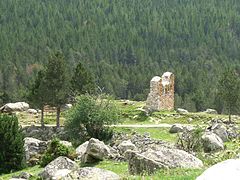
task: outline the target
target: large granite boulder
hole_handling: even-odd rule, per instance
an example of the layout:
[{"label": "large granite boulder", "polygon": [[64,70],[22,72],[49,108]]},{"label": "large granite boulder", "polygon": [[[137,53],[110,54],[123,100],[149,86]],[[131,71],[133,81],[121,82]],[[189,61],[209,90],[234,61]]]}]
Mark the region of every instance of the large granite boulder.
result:
[{"label": "large granite boulder", "polygon": [[197,158],[194,156],[182,150],[174,149],[163,147],[158,147],[158,149],[156,150],[149,149],[149,150],[143,153],[134,152],[134,151],[127,152],[129,161],[129,170],[130,174],[140,174],[144,173],[151,174],[155,172],[156,170],[164,168],[201,168],[203,165],[202,161]]},{"label": "large granite boulder", "polygon": [[42,141],[34,138],[33,138],[28,137],[24,138],[24,146],[26,158],[27,163],[30,165],[36,165],[38,162],[41,154],[45,153],[44,152],[47,148],[47,143],[46,141]]},{"label": "large granite boulder", "polygon": [[214,133],[210,132],[205,132],[202,137],[203,143],[203,147],[205,152],[212,152],[219,151],[224,149],[224,145],[222,139]]},{"label": "large granite boulder", "polygon": [[228,135],[227,129],[223,124],[219,124],[217,123],[215,124],[214,124],[210,127],[212,132],[214,133],[221,138],[223,142],[227,142],[229,140]]},{"label": "large granite boulder", "polygon": [[129,160],[128,163],[128,169],[129,173],[135,175],[148,173],[146,174],[152,174],[156,171],[160,169],[167,168],[163,163],[159,162],[154,159],[147,157],[143,155],[138,152],[134,151],[127,151],[126,154],[127,159]]},{"label": "large granite boulder", "polygon": [[137,147],[129,140],[125,141],[123,141],[118,145],[118,149],[121,155],[122,155],[128,150],[137,150]]},{"label": "large granite boulder", "polygon": [[214,165],[203,172],[197,179],[198,180],[235,180],[239,180],[240,178],[240,159],[231,159],[224,161]]},{"label": "large granite boulder", "polygon": [[110,171],[101,169],[94,167],[84,167],[72,172],[69,174],[67,179],[73,179],[90,180],[120,180],[120,177],[116,174]]},{"label": "large granite boulder", "polygon": [[170,129],[169,132],[170,133],[176,133],[183,132],[184,128],[184,126],[180,124],[173,124]]},{"label": "large granite boulder", "polygon": [[78,164],[66,157],[60,156],[48,164],[44,169],[39,175],[42,179],[47,180],[51,180],[62,179],[67,178],[70,173],[74,170],[76,170],[79,168]]},{"label": "large granite boulder", "polygon": [[5,112],[9,113],[19,111],[25,111],[29,109],[29,104],[25,102],[18,102],[14,103],[8,103],[1,107],[0,110],[1,112]]},{"label": "large granite boulder", "polygon": [[177,124],[173,124],[169,130],[169,133],[176,133],[183,132],[185,130],[190,131],[194,129],[192,126],[188,125]]},{"label": "large granite boulder", "polygon": [[86,142],[80,145],[76,148],[76,153],[78,157],[78,159],[81,159],[85,152],[86,152],[89,142],[90,141],[86,141]]},{"label": "large granite boulder", "polygon": [[112,154],[111,147],[108,146],[104,144],[104,142],[97,140],[99,139],[91,138],[89,141],[86,151],[83,155],[81,160],[82,160],[83,163],[95,162],[100,160],[112,158],[115,156]]}]

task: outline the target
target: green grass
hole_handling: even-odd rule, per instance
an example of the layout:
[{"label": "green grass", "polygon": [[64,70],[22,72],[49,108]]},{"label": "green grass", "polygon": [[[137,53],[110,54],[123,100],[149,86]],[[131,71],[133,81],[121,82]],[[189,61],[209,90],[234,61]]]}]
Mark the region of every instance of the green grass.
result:
[{"label": "green grass", "polygon": [[126,162],[117,162],[105,160],[106,161],[102,161],[98,163],[95,167],[102,168],[100,169],[105,169],[111,171],[112,171],[121,176],[125,176],[127,174],[128,176],[128,163]]},{"label": "green grass", "polygon": [[117,162],[107,161],[103,161],[96,165],[96,167],[112,171],[119,175],[122,179],[131,180],[150,180],[154,179],[159,180],[193,180],[201,174],[204,170],[202,169],[166,169],[157,171],[156,173],[152,175],[148,175],[134,176],[129,174],[128,171],[128,166],[127,162]]},{"label": "green grass", "polygon": [[169,132],[169,128],[122,128],[119,127],[115,128],[115,131],[118,132],[123,132],[129,134],[134,133],[132,132],[136,132],[140,134],[149,133],[151,138],[158,139],[170,142],[176,142],[177,135],[175,134],[170,134]]},{"label": "green grass", "polygon": [[[164,111],[154,112],[149,116],[145,116],[143,112],[138,109],[142,109],[145,105],[145,101],[128,101],[128,103],[124,103],[127,101],[121,100],[114,100],[115,104],[119,110],[120,117],[119,115],[119,124],[159,124],[163,123],[172,124],[178,123],[185,124],[202,125],[204,124],[213,118],[222,118],[226,119],[229,117],[225,115],[217,115],[202,113],[191,113],[184,115],[180,115],[178,114],[174,111]],[[40,115],[37,117],[24,112],[17,114],[21,124],[26,124],[30,125],[35,124],[40,124]],[[55,125],[56,120],[55,115],[55,113],[48,113],[48,116],[45,112],[45,123],[47,124],[51,124]],[[64,123],[67,111],[61,113],[61,117],[60,122],[62,126]],[[191,119],[191,122],[188,120]],[[240,123],[240,120],[239,122],[236,123]]]},{"label": "green grass", "polygon": [[[116,173],[117,174],[123,179],[128,180],[150,180],[154,179],[161,180],[191,180],[196,179],[196,177],[200,175],[203,171],[202,169],[170,169],[160,170],[158,171],[154,174],[150,176],[150,175],[133,176],[128,173],[128,163],[126,162],[117,162],[105,160],[100,162],[96,164],[89,164],[85,166],[92,167],[94,166],[103,169],[109,170]],[[41,168],[38,166],[34,166],[17,172],[5,175],[0,176],[0,180],[6,180],[10,179],[13,175],[19,175],[22,171],[30,173],[35,176],[30,179],[31,180],[35,180],[37,179],[37,175],[41,172],[43,168]]]},{"label": "green grass", "polygon": [[9,174],[3,175],[0,176],[0,180],[8,180],[14,176],[18,175],[22,172],[27,172],[33,175],[33,177],[29,180],[35,180],[37,179],[37,175],[44,169],[39,166],[33,166],[35,167],[30,167],[22,170],[20,171],[14,172]]}]

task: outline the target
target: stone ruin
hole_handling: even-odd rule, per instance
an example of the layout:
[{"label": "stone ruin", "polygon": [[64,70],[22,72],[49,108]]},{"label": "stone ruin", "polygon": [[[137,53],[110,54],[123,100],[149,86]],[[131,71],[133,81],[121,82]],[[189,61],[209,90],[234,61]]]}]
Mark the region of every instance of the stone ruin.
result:
[{"label": "stone ruin", "polygon": [[165,72],[162,76],[162,77],[157,76],[153,77],[151,81],[150,82],[150,92],[148,95],[148,97],[146,103],[146,109],[149,111],[169,110],[173,110],[174,108],[174,74],[170,72]]}]

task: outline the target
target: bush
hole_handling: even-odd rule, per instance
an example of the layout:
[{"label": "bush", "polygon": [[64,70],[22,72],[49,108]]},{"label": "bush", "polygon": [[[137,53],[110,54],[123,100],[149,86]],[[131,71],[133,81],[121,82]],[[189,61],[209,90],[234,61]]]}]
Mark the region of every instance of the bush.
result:
[{"label": "bush", "polygon": [[52,140],[47,150],[43,155],[40,162],[40,166],[44,167],[45,166],[51,162],[53,160],[60,156],[65,156],[73,160],[75,157],[75,152],[73,148],[70,148],[60,143],[59,138],[58,140],[57,138]]},{"label": "bush", "polygon": [[102,95],[97,97],[95,96],[83,95],[78,98],[77,102],[74,106],[69,112],[68,117],[65,124],[65,128],[70,138],[74,142],[79,142],[77,143],[83,142],[93,137],[104,141],[111,139],[113,132],[111,128],[105,125],[110,125],[117,122],[118,116],[116,106],[112,102],[110,98]]},{"label": "bush", "polygon": [[8,173],[15,170],[19,170],[24,168],[26,163],[25,162],[24,140],[24,138],[23,134],[20,129],[18,124],[18,120],[16,116],[2,115],[0,115],[0,174],[4,173]]},{"label": "bush", "polygon": [[203,130],[199,127],[198,127],[193,130],[188,130],[186,127],[183,132],[178,134],[177,147],[184,150],[188,152],[198,152],[203,150],[202,138],[201,138],[203,134]]}]

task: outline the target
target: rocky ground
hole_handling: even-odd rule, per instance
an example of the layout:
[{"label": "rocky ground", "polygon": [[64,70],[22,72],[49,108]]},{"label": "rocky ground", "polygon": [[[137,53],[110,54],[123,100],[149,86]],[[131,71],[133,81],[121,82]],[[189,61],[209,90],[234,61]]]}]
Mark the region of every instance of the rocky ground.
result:
[{"label": "rocky ground", "polygon": [[[239,116],[233,116],[233,123],[228,123],[227,116],[219,115],[213,110],[209,109],[204,112],[196,113],[190,113],[184,109],[180,109],[170,112],[156,112],[148,115],[142,108],[144,103],[140,102],[122,101],[117,101],[118,105],[121,110],[121,123],[115,126],[115,132],[114,136],[108,144],[93,138],[76,148],[77,157],[74,161],[64,157],[60,157],[54,160],[43,169],[38,166],[39,159],[41,155],[47,148],[49,142],[55,135],[61,139],[61,143],[67,146],[72,146],[65,138],[65,133],[63,128],[57,129],[52,125],[55,121],[49,121],[50,125],[43,130],[38,126],[29,126],[29,118],[25,120],[26,112],[18,114],[26,136],[25,143],[26,158],[30,168],[17,173],[0,176],[0,179],[35,179],[39,178],[46,179],[136,179],[148,178],[161,179],[201,179],[212,176],[215,172],[220,172],[224,165],[212,166],[227,159],[230,169],[223,172],[234,174],[239,173],[239,169],[235,168],[239,165],[239,132],[239,126],[240,120]],[[203,146],[202,151],[194,151],[199,142]],[[195,138],[194,133],[201,129],[201,137]],[[35,125],[39,119],[35,116]],[[63,116],[62,121],[65,121]],[[235,158],[237,160],[230,160]]]}]

